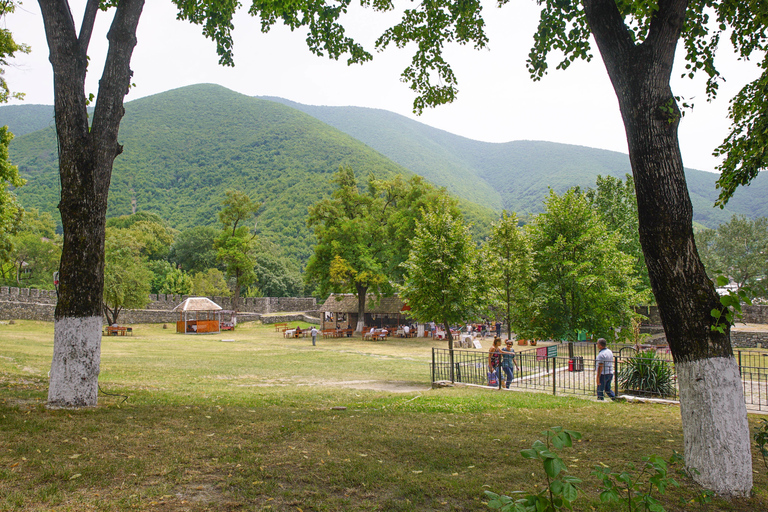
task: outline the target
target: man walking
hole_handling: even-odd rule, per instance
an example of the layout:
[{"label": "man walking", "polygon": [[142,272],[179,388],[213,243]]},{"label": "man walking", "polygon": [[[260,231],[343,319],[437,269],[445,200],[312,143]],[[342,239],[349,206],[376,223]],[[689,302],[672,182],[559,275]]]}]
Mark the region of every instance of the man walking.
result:
[{"label": "man walking", "polygon": [[316,344],[316,340],[318,332],[317,328],[314,325],[311,330],[312,345],[315,346]]},{"label": "man walking", "polygon": [[598,400],[604,400],[604,394],[607,394],[611,399],[615,399],[615,395],[611,388],[611,383],[613,379],[614,367],[614,356],[611,350],[607,348],[607,341],[603,338],[598,338],[597,345],[599,352],[596,359],[597,391]]}]

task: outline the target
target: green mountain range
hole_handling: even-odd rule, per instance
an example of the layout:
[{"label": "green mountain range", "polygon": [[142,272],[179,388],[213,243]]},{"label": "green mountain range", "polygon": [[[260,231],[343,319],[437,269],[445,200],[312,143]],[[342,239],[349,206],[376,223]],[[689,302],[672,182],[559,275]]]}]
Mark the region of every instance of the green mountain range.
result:
[{"label": "green mountain range", "polygon": [[[157,213],[176,229],[215,224],[226,189],[241,189],[264,204],[256,229],[265,238],[282,247],[286,255],[303,262],[311,255],[313,238],[306,226],[307,207],[330,194],[333,188],[331,178],[340,166],[351,166],[363,182],[371,172],[381,179],[411,173],[357,140],[300,111],[275,102],[251,98],[214,85],[199,85],[171,91],[128,103],[119,138],[125,149],[115,162],[109,197],[109,216],[118,216],[142,210]],[[45,116],[39,116],[46,128],[17,137],[11,145],[11,158],[27,181],[17,192],[24,206],[37,208],[56,214],[59,192],[55,131]],[[464,201],[462,208],[469,219],[486,228],[494,215],[493,209]],[[7,122],[13,131],[12,119]]]},{"label": "green mountain range", "polygon": [[[542,211],[542,200],[550,187],[559,194],[573,186],[594,187],[596,175],[609,175],[622,178],[631,170],[628,154],[586,147],[539,141],[516,141],[504,143],[490,143],[472,140],[431,127],[385,110],[356,107],[334,107],[305,105],[274,97],[262,97],[301,110],[365,143],[397,163],[460,196],[492,206],[522,213],[536,213]],[[761,174],[749,187],[740,189],[724,210],[713,207],[719,193],[715,188],[716,174],[686,168],[686,176],[694,210],[694,221],[708,227],[715,227],[737,213],[751,217],[768,216],[768,175]]]},{"label": "green mountain range", "polygon": [[[477,225],[476,233],[483,233],[501,207],[520,213],[538,213],[549,187],[560,193],[572,186],[592,187],[598,174],[622,177],[630,171],[628,155],[585,147],[535,141],[520,141],[498,144],[475,141],[439,130],[387,111],[354,107],[313,107],[277,98],[252,98],[215,85],[203,83],[128,102],[119,137],[126,150],[115,161],[109,201],[110,217],[143,210],[157,213],[177,229],[216,224],[218,211],[226,189],[241,189],[265,204],[256,226],[261,235],[284,249],[286,254],[303,262],[310,255],[313,239],[305,224],[307,207],[332,192],[331,176],[342,165],[351,166],[363,181],[370,172],[381,178],[416,173],[460,198],[465,215]],[[0,124],[7,124],[17,136],[11,146],[11,157],[28,183],[17,191],[23,205],[57,214],[59,187],[55,133],[51,105],[0,106]],[[750,187],[739,191],[726,210],[713,209],[716,174],[687,170],[696,221],[712,228],[736,212],[751,216],[768,216],[768,179],[761,175]]]}]

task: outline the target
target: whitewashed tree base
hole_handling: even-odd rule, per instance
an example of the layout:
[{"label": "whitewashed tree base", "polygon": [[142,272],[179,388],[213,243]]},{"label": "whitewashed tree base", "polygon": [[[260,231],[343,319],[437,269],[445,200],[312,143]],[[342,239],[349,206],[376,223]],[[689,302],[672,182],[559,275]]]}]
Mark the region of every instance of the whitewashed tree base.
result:
[{"label": "whitewashed tree base", "polygon": [[753,482],[750,434],[741,379],[737,363],[733,357],[725,358],[720,357],[675,364],[678,378],[686,465],[689,469],[694,468],[693,478],[702,486],[724,496],[750,496]]},{"label": "whitewashed tree base", "polygon": [[96,316],[85,318],[64,318],[55,321],[54,342],[54,352],[51,366],[48,399],[48,408],[69,408],[92,407],[97,406],[98,379],[100,364],[100,348],[102,328],[102,316]]}]

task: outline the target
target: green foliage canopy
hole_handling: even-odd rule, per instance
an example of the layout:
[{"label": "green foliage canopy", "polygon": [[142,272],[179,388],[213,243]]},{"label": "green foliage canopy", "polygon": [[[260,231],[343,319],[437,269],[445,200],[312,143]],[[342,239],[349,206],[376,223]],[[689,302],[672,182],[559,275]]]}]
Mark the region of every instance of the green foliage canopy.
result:
[{"label": "green foliage canopy", "polygon": [[185,230],[178,234],[171,247],[168,255],[168,259],[176,264],[182,269],[187,272],[194,273],[217,267],[216,251],[214,248],[214,242],[219,232],[214,226],[198,226]]},{"label": "green foliage canopy", "polygon": [[609,232],[583,193],[573,189],[560,196],[552,192],[546,203],[546,211],[538,215],[528,227],[536,277],[532,290],[539,310],[526,331],[540,338],[577,339],[576,331],[583,329],[600,336],[613,339],[613,328],[629,325],[638,296],[634,289],[637,283],[632,264],[632,258],[618,249],[619,235]]},{"label": "green foliage canopy", "polygon": [[638,283],[636,290],[644,296],[643,303],[652,298],[649,278],[644,256],[639,238],[639,223],[634,181],[632,174],[626,174],[625,181],[612,176],[597,176],[596,188],[589,188],[585,193],[587,199],[600,216],[608,229],[619,235],[618,249],[634,259],[634,268]]},{"label": "green foliage canopy", "polygon": [[17,166],[10,164],[8,153],[8,147],[14,135],[8,131],[7,126],[2,126],[0,130],[0,262],[8,259],[12,250],[11,236],[18,230],[23,210],[17,199],[16,195],[11,191],[9,187],[20,187],[26,182],[19,175]]},{"label": "green foliage canopy", "polygon": [[455,215],[448,200],[444,198],[425,212],[417,225],[409,257],[403,265],[406,271],[402,285],[398,286],[399,292],[411,308],[411,315],[420,322],[437,321],[445,324],[450,348],[454,348],[449,326],[483,315],[487,303],[485,273],[481,268],[481,259],[467,227],[460,216]]},{"label": "green foliage canopy", "polygon": [[484,246],[487,273],[489,277],[490,295],[493,305],[505,312],[505,320],[508,327],[508,338],[513,328],[517,334],[523,335],[534,313],[533,298],[530,292],[535,275],[533,264],[534,255],[529,240],[520,224],[516,213],[509,214],[505,209],[499,220],[493,224],[490,237]]},{"label": "green foliage canopy", "polygon": [[103,308],[105,314],[110,325],[117,323],[120,312],[125,308],[134,309],[142,309],[149,301],[150,288],[152,277],[152,273],[147,267],[145,259],[142,255],[143,242],[136,231],[129,229],[108,228],[106,233],[105,246],[105,258]]},{"label": "green foliage canopy", "polygon": [[237,310],[242,288],[251,284],[255,279],[255,241],[256,235],[245,225],[249,220],[254,219],[261,205],[241,191],[228,190],[222,203],[223,207],[219,214],[219,219],[223,226],[223,229],[215,241],[214,247],[217,251],[217,257],[226,267],[227,276],[234,280],[233,309]]},{"label": "green foliage canopy", "polygon": [[766,280],[768,273],[768,218],[749,219],[743,216],[734,216],[729,222],[722,224],[715,230],[705,230],[696,234],[697,248],[710,278],[715,280],[718,275],[724,275],[734,282],[738,290],[747,285],[755,296],[765,297],[768,291]]},{"label": "green foliage canopy", "polygon": [[30,209],[22,212],[21,222],[17,233],[10,237],[11,248],[6,261],[2,266],[2,280],[5,285],[24,287],[31,287],[43,289],[53,289],[53,273],[58,269],[61,250],[61,237],[55,233],[55,223],[51,215],[45,212],[40,212],[36,209]]},{"label": "green foliage canopy", "polygon": [[317,285],[319,294],[326,297],[331,291],[351,292],[356,294],[363,305],[369,290],[377,294],[388,291],[388,281],[386,273],[386,246],[388,242],[385,237],[386,220],[383,216],[385,207],[381,200],[360,190],[353,170],[348,167],[341,167],[332,180],[337,186],[330,199],[321,200],[309,209],[308,226],[313,229],[318,242],[306,268],[305,280]]},{"label": "green foliage canopy", "polygon": [[192,294],[198,296],[222,296],[227,297],[231,293],[227,285],[226,279],[223,272],[216,268],[210,268],[205,271],[195,273],[192,277]]}]

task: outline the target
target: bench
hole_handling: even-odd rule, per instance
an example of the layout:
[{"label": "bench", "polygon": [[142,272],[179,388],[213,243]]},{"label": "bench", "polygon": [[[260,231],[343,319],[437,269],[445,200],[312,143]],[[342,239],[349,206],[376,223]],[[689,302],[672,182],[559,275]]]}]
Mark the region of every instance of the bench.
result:
[{"label": "bench", "polygon": [[115,336],[120,335],[125,336],[130,331],[132,335],[132,328],[123,326],[106,326],[106,336]]},{"label": "bench", "polygon": [[321,331],[324,338],[335,337],[337,336],[337,331],[334,329],[324,329]]},{"label": "bench", "polygon": [[287,323],[277,323],[273,325],[275,326],[275,332],[280,332],[282,329],[283,333],[287,328]]}]

